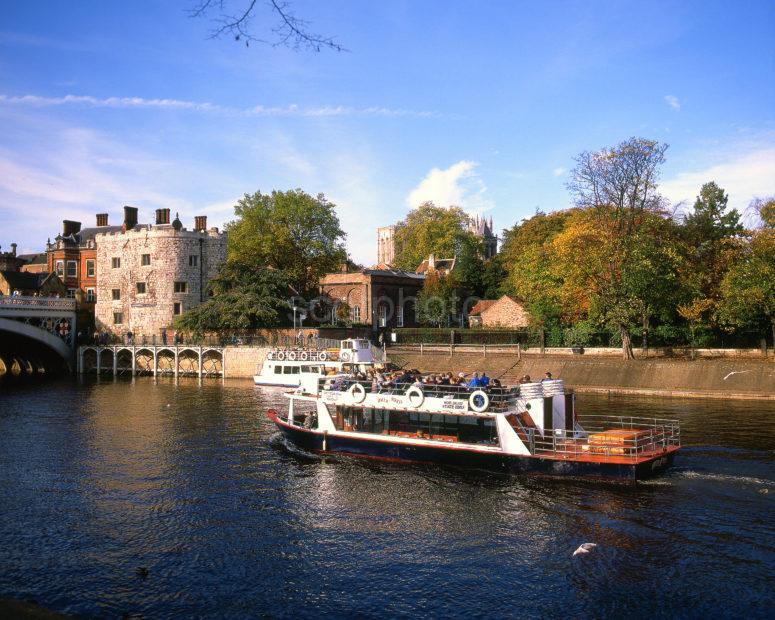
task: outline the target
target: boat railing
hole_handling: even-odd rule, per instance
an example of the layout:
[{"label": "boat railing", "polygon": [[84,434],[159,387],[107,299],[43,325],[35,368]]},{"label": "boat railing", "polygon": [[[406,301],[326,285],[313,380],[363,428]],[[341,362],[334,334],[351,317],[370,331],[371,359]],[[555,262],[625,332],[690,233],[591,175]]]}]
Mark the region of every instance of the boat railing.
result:
[{"label": "boat railing", "polygon": [[377,381],[339,376],[335,377],[324,377],[319,380],[320,391],[336,391],[345,392],[350,390],[354,384],[358,384],[362,386],[367,394],[406,395],[411,388],[415,387],[422,391],[423,397],[460,400],[469,400],[473,392],[481,390],[486,394],[489,400],[488,412],[503,412],[514,409],[519,395],[519,387],[470,387],[463,385],[421,384],[413,382]]},{"label": "boat railing", "polygon": [[537,456],[565,459],[576,459],[597,461],[634,462],[659,455],[671,449],[680,447],[680,425],[677,420],[654,418],[619,416],[585,416],[579,421],[581,426],[575,430],[555,429],[546,431],[543,435],[535,428],[525,428],[531,453]]}]

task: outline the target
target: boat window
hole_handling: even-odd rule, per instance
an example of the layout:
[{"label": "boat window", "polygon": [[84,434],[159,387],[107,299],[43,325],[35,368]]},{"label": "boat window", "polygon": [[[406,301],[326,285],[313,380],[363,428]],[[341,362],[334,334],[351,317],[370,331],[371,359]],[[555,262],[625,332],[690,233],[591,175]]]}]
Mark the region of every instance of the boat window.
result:
[{"label": "boat window", "polygon": [[342,345],[342,349],[349,350],[353,348],[353,345],[351,341],[343,341]]},{"label": "boat window", "polygon": [[282,366],[278,365],[275,365],[274,368],[274,373],[277,374],[282,374]]},{"label": "boat window", "polygon": [[299,374],[300,372],[300,367],[298,366],[285,366],[284,369],[283,374]]}]

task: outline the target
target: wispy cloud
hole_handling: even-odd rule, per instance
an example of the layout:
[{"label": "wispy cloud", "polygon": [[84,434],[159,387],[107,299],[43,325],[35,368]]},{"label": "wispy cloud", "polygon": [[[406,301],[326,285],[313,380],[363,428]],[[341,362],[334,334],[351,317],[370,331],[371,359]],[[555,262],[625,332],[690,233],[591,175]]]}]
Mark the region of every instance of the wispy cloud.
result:
[{"label": "wispy cloud", "polygon": [[681,103],[677,97],[673,95],[665,95],[664,99],[667,104],[672,108],[676,110],[681,110]]},{"label": "wispy cloud", "polygon": [[567,172],[566,168],[562,167],[557,167],[553,169],[553,176],[558,177],[562,176]]},{"label": "wispy cloud", "polygon": [[137,109],[143,108],[210,112],[248,116],[284,116],[307,117],[357,116],[374,117],[408,117],[431,118],[440,116],[437,112],[375,106],[360,108],[348,106],[329,106],[307,107],[291,104],[284,106],[268,106],[258,105],[241,108],[226,106],[214,103],[165,98],[121,97],[111,97],[101,98],[88,95],[67,95],[59,97],[48,97],[30,94],[17,96],[0,94],[0,104],[37,107],[66,106],[78,106],[94,108]]},{"label": "wispy cloud", "polygon": [[760,146],[743,151],[734,149],[726,160],[699,169],[680,172],[660,184],[660,192],[675,204],[683,202],[685,208],[690,207],[703,184],[713,180],[728,193],[729,199],[729,207],[744,213],[753,198],[775,194],[775,148],[767,146]]},{"label": "wispy cloud", "polygon": [[406,203],[410,208],[414,208],[426,201],[431,201],[438,206],[459,206],[468,210],[483,211],[492,207],[492,203],[486,197],[487,188],[476,171],[478,163],[466,160],[462,160],[445,169],[433,168],[413,190],[407,196]]}]

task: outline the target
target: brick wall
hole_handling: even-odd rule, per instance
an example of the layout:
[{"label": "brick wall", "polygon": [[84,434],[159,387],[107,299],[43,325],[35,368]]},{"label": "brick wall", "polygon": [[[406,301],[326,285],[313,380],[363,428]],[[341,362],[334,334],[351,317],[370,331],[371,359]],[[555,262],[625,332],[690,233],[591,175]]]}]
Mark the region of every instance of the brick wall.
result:
[{"label": "brick wall", "polygon": [[484,327],[499,327],[520,328],[529,326],[530,320],[530,316],[522,304],[506,296],[504,296],[491,306],[481,313],[481,325]]}]

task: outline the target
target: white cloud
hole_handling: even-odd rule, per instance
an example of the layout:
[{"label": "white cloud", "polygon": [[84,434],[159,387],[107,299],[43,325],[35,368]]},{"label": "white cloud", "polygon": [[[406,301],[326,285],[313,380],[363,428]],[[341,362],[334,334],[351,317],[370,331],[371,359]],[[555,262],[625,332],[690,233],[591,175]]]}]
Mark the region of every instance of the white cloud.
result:
[{"label": "white cloud", "polygon": [[744,213],[753,198],[775,194],[775,147],[761,146],[746,151],[731,151],[732,155],[725,161],[713,164],[703,169],[680,172],[660,184],[660,192],[674,204],[684,201],[686,207],[691,207],[703,183],[714,181],[727,192],[729,199],[729,207]]},{"label": "white cloud", "polygon": [[681,103],[677,97],[673,95],[666,95],[664,98],[665,102],[672,108],[676,110],[681,110]]},{"label": "white cloud", "polygon": [[476,162],[462,160],[445,169],[433,168],[418,185],[407,196],[406,203],[411,208],[415,208],[424,202],[431,201],[438,206],[444,207],[454,205],[470,210],[481,211],[491,208],[492,205],[486,196],[487,188],[475,170],[478,165]]},{"label": "white cloud", "polygon": [[27,95],[15,96],[0,94],[0,104],[39,107],[77,105],[95,108],[138,109],[143,108],[210,112],[248,116],[332,117],[337,116],[394,117],[413,117],[428,118],[440,116],[436,112],[374,106],[362,108],[356,108],[348,106],[335,106],[301,107],[295,104],[283,106],[269,106],[257,105],[244,108],[236,108],[213,103],[164,98],[122,97],[112,97],[100,98],[88,95],[67,95],[60,97],[47,97],[35,95]]},{"label": "white cloud", "polygon": [[563,176],[566,172],[566,168],[562,167],[557,167],[553,169],[553,176],[558,177]]}]

